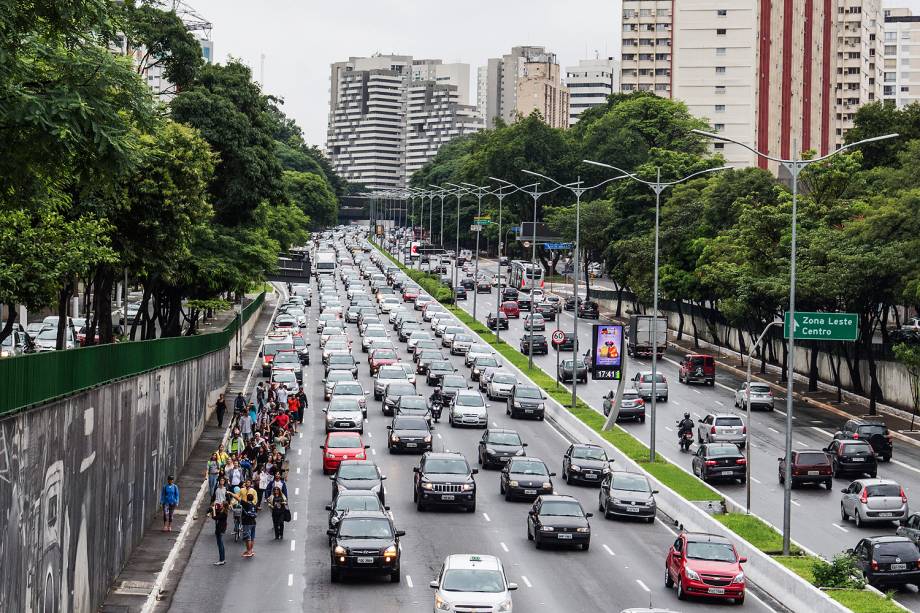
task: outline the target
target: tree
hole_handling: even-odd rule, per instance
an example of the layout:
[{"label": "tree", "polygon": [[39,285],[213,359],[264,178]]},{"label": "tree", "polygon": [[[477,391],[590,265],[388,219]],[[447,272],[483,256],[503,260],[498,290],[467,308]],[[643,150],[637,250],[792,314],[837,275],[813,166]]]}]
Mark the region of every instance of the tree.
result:
[{"label": "tree", "polygon": [[900,109],[891,104],[882,101],[860,105],[854,116],[854,126],[845,134],[845,142],[851,143],[872,137],[895,133],[899,134],[898,138],[861,145],[863,168],[893,165],[897,155],[909,141],[920,138],[920,104],[913,103]]},{"label": "tree", "polygon": [[309,172],[300,172],[286,169],[283,174],[283,181],[286,193],[291,202],[296,206],[309,218],[311,227],[320,228],[336,225],[338,212],[338,202],[328,183],[322,175]]},{"label": "tree", "polygon": [[894,346],[893,350],[897,359],[905,368],[908,374],[911,389],[912,411],[911,430],[914,430],[914,421],[920,411],[920,346],[901,343]]}]

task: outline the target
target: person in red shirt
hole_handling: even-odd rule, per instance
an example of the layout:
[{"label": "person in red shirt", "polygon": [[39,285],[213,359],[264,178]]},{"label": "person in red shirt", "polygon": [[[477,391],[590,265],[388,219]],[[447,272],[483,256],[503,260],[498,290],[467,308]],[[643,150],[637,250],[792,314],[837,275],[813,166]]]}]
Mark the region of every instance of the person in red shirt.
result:
[{"label": "person in red shirt", "polygon": [[281,429],[287,429],[290,421],[289,414],[288,416],[287,412],[282,411],[273,419],[273,424],[278,426]]},{"label": "person in red shirt", "polygon": [[288,406],[290,415],[291,423],[291,428],[293,432],[296,432],[296,423],[299,418],[300,402],[296,395],[291,395],[288,399]]}]

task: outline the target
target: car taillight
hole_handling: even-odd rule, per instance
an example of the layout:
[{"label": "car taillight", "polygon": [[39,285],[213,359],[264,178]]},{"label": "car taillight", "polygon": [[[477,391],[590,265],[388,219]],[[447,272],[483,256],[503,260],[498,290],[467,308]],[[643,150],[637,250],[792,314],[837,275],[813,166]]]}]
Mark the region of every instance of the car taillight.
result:
[{"label": "car taillight", "polygon": [[717,462],[714,460],[707,460],[706,462],[705,460],[705,465],[709,466],[713,466],[717,465]]},{"label": "car taillight", "polygon": [[710,432],[712,434],[716,434],[716,430],[717,431],[715,426],[712,426]]},{"label": "car taillight", "polygon": [[907,503],[908,500],[904,490],[902,486],[900,489],[900,496],[902,500],[902,502]]},{"label": "car taillight", "polygon": [[859,439],[859,433],[857,432],[853,434],[852,438],[855,439]]},{"label": "car taillight", "polygon": [[742,434],[746,434],[746,426],[743,426],[742,429]]},{"label": "car taillight", "polygon": [[747,462],[745,458],[740,458],[736,460],[736,464],[741,465],[746,465]]},{"label": "car taillight", "polygon": [[638,406],[644,406],[644,401],[643,399],[639,399],[636,401]]},{"label": "car taillight", "polygon": [[868,500],[868,498],[867,489],[864,489],[861,494],[860,497],[860,502],[863,504],[867,504]]},{"label": "car taillight", "polygon": [[871,566],[872,570],[879,570],[879,567],[877,561],[873,560],[871,562]]}]

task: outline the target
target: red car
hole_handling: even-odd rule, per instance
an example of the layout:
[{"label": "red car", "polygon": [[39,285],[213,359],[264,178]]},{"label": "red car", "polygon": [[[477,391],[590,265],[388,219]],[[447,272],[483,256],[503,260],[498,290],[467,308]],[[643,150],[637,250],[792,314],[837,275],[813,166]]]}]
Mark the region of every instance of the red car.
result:
[{"label": "red car", "polygon": [[323,451],[323,474],[332,474],[336,472],[342,460],[367,460],[366,450],[370,446],[364,444],[360,435],[356,432],[333,431],[327,434],[325,444],[320,446]]},{"label": "red car", "polygon": [[709,386],[713,386],[715,377],[715,362],[712,356],[700,354],[688,354],[680,361],[678,378],[679,382],[687,384],[692,383],[703,383]]},{"label": "red car", "polygon": [[398,355],[394,349],[386,348],[379,348],[381,349],[371,350],[368,361],[371,375],[374,375],[381,366],[394,364],[398,362]]},{"label": "red car", "polygon": [[732,543],[727,539],[718,535],[702,533],[682,532],[669,549],[666,560],[666,587],[676,587],[678,599],[683,600],[690,596],[718,599],[732,599],[737,606],[743,604],[745,593],[745,576],[741,565],[748,560],[743,557],[739,557]]},{"label": "red car", "polygon": [[506,301],[501,303],[499,307],[499,312],[503,313],[509,318],[520,318],[520,310],[519,305],[517,301]]},{"label": "red car", "polygon": [[414,302],[418,297],[419,293],[418,289],[409,287],[411,288],[406,288],[403,292],[402,297],[405,302]]}]

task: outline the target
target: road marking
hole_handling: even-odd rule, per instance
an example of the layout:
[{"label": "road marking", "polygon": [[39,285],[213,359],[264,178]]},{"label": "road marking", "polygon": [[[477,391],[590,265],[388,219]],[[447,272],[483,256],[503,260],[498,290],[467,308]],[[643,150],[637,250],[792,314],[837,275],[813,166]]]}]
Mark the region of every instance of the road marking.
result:
[{"label": "road marking", "polygon": [[292,521],[297,521],[297,518],[298,514],[295,510],[292,515]]},{"label": "road marking", "polygon": [[302,439],[303,437],[303,432],[300,432],[299,434],[299,438]]},{"label": "road marking", "polygon": [[606,552],[612,556],[613,556],[617,555],[605,544],[601,546],[604,548]]},{"label": "road marking", "polygon": [[298,455],[302,455],[302,451],[303,451],[302,449],[298,449]]},{"label": "road marking", "polygon": [[650,588],[641,580],[640,579],[636,579],[636,581],[641,588],[646,592],[650,592]]},{"label": "road marking", "polygon": [[718,400],[716,400],[715,403],[721,406],[727,406],[724,403]]},{"label": "road marking", "polygon": [[504,542],[500,542],[500,545],[501,547],[506,553],[510,551],[509,550],[507,546]]},{"label": "road marking", "polygon": [[292,586],[293,584],[293,574],[289,574],[288,577],[288,586]]},{"label": "road marking", "polygon": [[297,467],[297,474],[300,474],[301,472],[301,468],[299,467]]},{"label": "road marking", "polygon": [[809,446],[805,443],[801,441],[796,441],[796,443],[804,447],[808,447]]},{"label": "road marking", "polygon": [[296,543],[296,541],[292,539],[290,542],[290,548],[292,552],[295,551]]},{"label": "road marking", "polygon": [[527,577],[523,575],[522,574],[521,579],[525,585],[529,588],[533,587],[531,583]]},{"label": "road marking", "polygon": [[665,429],[669,432],[673,432],[673,429],[667,426],[665,426]]},{"label": "road marking", "polygon": [[295,488],[295,496],[298,495],[299,495],[299,487],[297,488]]},{"label": "road marking", "polygon": [[441,434],[442,433],[437,433],[437,437],[440,439],[442,439],[443,438]]},{"label": "road marking", "polygon": [[410,575],[406,575],[406,582],[409,588],[413,588],[414,586]]},{"label": "road marking", "polygon": [[493,427],[496,427],[497,429],[498,426],[497,422],[493,421]]},{"label": "road marking", "polygon": [[794,500],[790,500],[791,504],[792,504],[798,507],[801,506],[798,502]]},{"label": "road marking", "polygon": [[768,427],[769,430],[773,431],[773,432],[778,434],[780,431],[772,427]]},{"label": "road marking", "polygon": [[850,531],[846,528],[836,523],[831,524],[840,530],[846,533]]},{"label": "road marking", "polygon": [[487,522],[490,522],[491,520],[488,514],[484,512],[482,514],[484,518]]},{"label": "road marking", "polygon": [[371,438],[373,437],[373,433],[372,432],[368,432],[367,435],[370,439]]},{"label": "road marking", "polygon": [[752,476],[751,475],[751,480],[756,483],[759,484],[763,483],[762,482],[756,478]]},{"label": "road marking", "polygon": [[891,463],[895,464],[903,468],[916,472],[920,473],[920,470],[901,461],[892,459]]},{"label": "road marking", "polygon": [[702,394],[699,390],[695,389],[693,389],[694,392],[701,395]]},{"label": "road marking", "polygon": [[834,437],[832,433],[824,429],[814,426],[810,427],[814,430],[823,434],[830,437]]},{"label": "road marking", "polygon": [[376,455],[376,449],[371,448],[373,449],[371,449],[372,455]]}]

